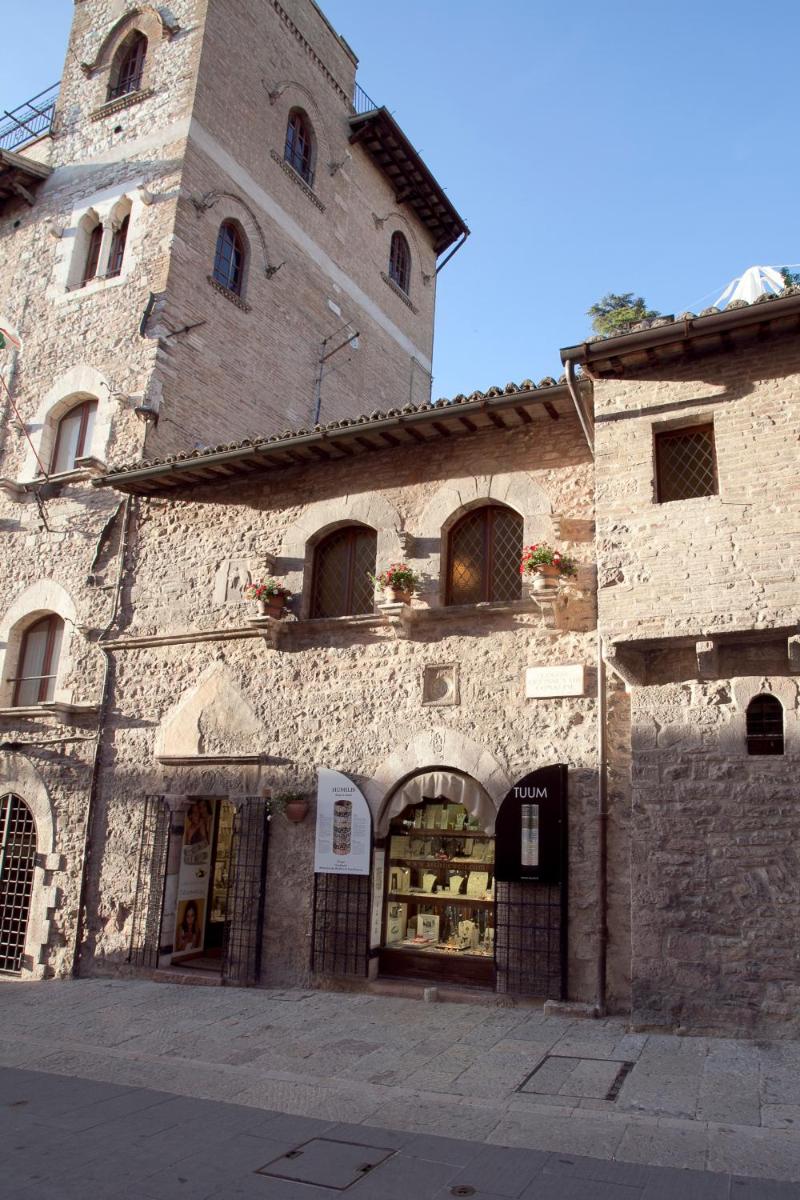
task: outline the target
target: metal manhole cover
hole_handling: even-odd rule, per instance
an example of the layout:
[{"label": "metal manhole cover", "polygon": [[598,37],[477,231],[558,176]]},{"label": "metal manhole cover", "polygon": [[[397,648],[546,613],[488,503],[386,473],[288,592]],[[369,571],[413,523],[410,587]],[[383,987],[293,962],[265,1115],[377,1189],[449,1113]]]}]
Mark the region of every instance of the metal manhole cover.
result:
[{"label": "metal manhole cover", "polygon": [[555,1095],[615,1101],[624,1081],[634,1064],[628,1061],[583,1058],[567,1056],[547,1055],[517,1088],[517,1092],[544,1095]]},{"label": "metal manhole cover", "polygon": [[344,1190],[373,1170],[397,1151],[390,1148],[380,1148],[317,1137],[301,1145],[259,1168],[256,1173],[267,1176],[316,1185],[334,1190]]}]

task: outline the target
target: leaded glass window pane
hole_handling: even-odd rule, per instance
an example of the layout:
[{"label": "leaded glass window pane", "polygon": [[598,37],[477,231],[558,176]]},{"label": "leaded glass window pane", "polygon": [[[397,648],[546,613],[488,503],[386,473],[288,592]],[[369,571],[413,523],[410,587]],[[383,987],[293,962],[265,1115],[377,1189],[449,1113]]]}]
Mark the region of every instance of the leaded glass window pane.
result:
[{"label": "leaded glass window pane", "polygon": [[370,573],[374,574],[376,567],[377,533],[368,527],[350,526],[336,531],[321,542],[315,551],[314,578],[311,611],[312,617],[333,617],[372,613],[374,605],[374,585],[369,577]]},{"label": "leaded glass window pane", "polygon": [[449,568],[447,598],[448,604],[465,604],[489,601],[515,601],[521,597],[521,584],[519,570],[522,552],[523,524],[522,516],[503,506],[491,505],[474,510],[461,519],[453,529],[449,541]]}]

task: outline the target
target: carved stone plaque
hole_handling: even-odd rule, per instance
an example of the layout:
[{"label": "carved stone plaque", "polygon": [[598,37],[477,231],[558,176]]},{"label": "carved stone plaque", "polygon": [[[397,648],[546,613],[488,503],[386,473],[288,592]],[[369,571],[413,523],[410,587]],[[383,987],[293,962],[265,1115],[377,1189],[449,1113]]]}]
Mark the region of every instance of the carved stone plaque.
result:
[{"label": "carved stone plaque", "polygon": [[459,705],[460,701],[459,688],[459,664],[434,664],[423,667],[422,690],[422,705],[443,706]]},{"label": "carved stone plaque", "polygon": [[542,698],[580,696],[585,695],[584,664],[566,664],[564,665],[530,667],[526,669],[525,694],[527,698]]}]

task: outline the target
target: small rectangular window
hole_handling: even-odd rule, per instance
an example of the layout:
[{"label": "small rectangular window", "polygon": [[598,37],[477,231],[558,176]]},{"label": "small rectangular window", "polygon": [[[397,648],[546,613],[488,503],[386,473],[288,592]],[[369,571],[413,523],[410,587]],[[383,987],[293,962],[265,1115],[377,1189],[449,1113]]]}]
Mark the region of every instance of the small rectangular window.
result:
[{"label": "small rectangular window", "polygon": [[657,501],[661,503],[717,494],[717,484],[713,425],[709,424],[659,432],[655,434]]}]

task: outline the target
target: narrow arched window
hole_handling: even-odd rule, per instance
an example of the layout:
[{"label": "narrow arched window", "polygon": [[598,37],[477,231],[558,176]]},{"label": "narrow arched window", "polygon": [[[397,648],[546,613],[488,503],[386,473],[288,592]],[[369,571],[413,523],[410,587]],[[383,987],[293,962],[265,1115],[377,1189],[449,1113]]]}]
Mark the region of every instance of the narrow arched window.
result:
[{"label": "narrow arched window", "polygon": [[56,474],[75,469],[76,461],[88,453],[90,448],[97,409],[97,400],[87,399],[69,410],[60,420],[58,424],[50,472]]},{"label": "narrow arched window", "polygon": [[109,101],[140,90],[147,48],[147,38],[136,30],[123,43],[117,52],[112,67],[107,100]]},{"label": "narrow arched window", "polygon": [[313,183],[313,136],[310,124],[305,114],[298,110],[292,110],[289,117],[287,126],[284,159],[311,187]]},{"label": "narrow arched window", "polygon": [[463,604],[493,601],[513,601],[521,598],[521,586],[519,567],[522,552],[523,532],[523,519],[518,513],[503,505],[486,505],[469,512],[454,525],[448,540],[448,563],[446,597],[446,604]]},{"label": "narrow arched window", "polygon": [[747,749],[749,755],[782,755],[784,751],[783,708],[776,696],[768,694],[759,694],[752,699],[747,708],[746,717]]},{"label": "narrow arched window", "polygon": [[410,282],[410,252],[407,240],[401,232],[395,231],[392,236],[390,250],[389,277],[408,295]]},{"label": "narrow arched window", "polygon": [[64,628],[64,623],[60,617],[52,613],[35,622],[27,629],[23,637],[15,686],[13,707],[25,707],[53,700]]},{"label": "narrow arched window", "polygon": [[112,238],[106,275],[110,277],[120,275],[126,246],[129,223],[129,218],[127,214],[117,229],[114,233]]},{"label": "narrow arched window", "polygon": [[237,295],[241,295],[245,260],[244,242],[236,225],[231,222],[224,222],[220,227],[217,239],[213,271],[214,280]]},{"label": "narrow arched window", "polygon": [[355,525],[338,529],[323,539],[315,549],[311,609],[311,617],[333,617],[372,613],[374,605],[374,585],[370,577],[376,570],[377,536],[376,531],[366,526]]},{"label": "narrow arched window", "polygon": [[19,973],[22,969],[34,876],[36,849],[36,828],[31,810],[19,796],[8,793],[0,797],[0,972]]},{"label": "narrow arched window", "polygon": [[99,260],[103,229],[99,223],[92,228],[89,235],[86,254],[81,282],[82,286],[96,277]]}]

